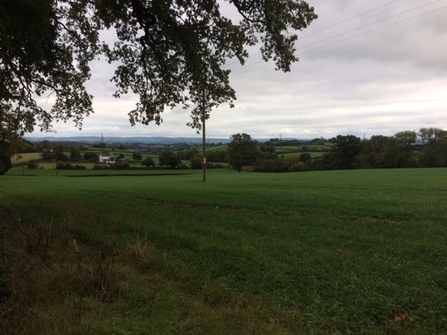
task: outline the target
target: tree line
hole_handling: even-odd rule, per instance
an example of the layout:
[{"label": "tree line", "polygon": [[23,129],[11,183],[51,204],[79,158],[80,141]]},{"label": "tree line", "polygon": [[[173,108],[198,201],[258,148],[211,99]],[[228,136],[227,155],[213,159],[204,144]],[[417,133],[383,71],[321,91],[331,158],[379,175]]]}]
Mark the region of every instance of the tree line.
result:
[{"label": "tree line", "polygon": [[339,135],[329,140],[334,144],[331,149],[320,157],[313,158],[307,153],[302,153],[298,156],[286,158],[277,156],[267,158],[263,157],[261,150],[251,162],[254,171],[275,172],[321,170],[358,169],[397,168],[436,167],[447,167],[447,131],[439,128],[421,128],[418,132],[409,130],[399,132],[392,136],[375,135],[368,139],[362,139],[353,135]]},{"label": "tree line", "polygon": [[[320,145],[331,142],[332,146],[325,146],[323,155],[314,158],[308,151],[306,146],[301,146],[299,154],[287,157],[276,152],[276,148],[284,146],[282,142],[274,139],[264,142],[254,141],[248,133],[235,134],[230,137],[231,141],[226,149],[216,150],[211,150],[206,153],[208,168],[221,168],[225,162],[234,169],[240,172],[244,168],[257,172],[286,172],[349,169],[405,168],[426,167],[447,167],[447,131],[439,128],[421,128],[418,132],[408,130],[399,132],[392,136],[375,135],[368,139],[363,139],[353,135],[340,135],[327,140],[320,138],[311,141]],[[95,152],[86,151],[82,154],[79,146],[71,145],[68,149],[61,144],[53,145],[48,140],[33,144],[24,142],[23,147],[28,145],[28,149],[42,152],[42,160],[60,162],[60,168],[70,168],[69,162],[76,162],[80,161],[95,162],[99,159]],[[175,169],[201,169],[203,165],[203,154],[196,146],[177,151],[165,151],[159,154],[159,167]],[[132,158],[134,163],[146,168],[155,168],[156,164],[151,157],[143,157],[141,153],[134,151]],[[4,173],[12,166],[8,156],[1,158],[2,164],[0,173]],[[286,146],[303,144],[303,142],[287,141]],[[115,159],[125,158],[122,154]],[[121,161],[120,169],[125,168]]]}]

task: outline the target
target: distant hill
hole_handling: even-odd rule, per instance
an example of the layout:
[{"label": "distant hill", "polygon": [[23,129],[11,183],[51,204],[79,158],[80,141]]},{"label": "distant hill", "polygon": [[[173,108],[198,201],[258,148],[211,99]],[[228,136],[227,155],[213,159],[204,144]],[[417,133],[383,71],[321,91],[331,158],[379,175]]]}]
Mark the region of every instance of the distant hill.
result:
[{"label": "distant hill", "polygon": [[[183,143],[194,143],[192,144],[202,143],[202,138],[188,137],[110,137],[104,136],[102,140],[106,143],[158,143],[162,144]],[[47,140],[53,142],[70,142],[93,143],[101,143],[101,136],[84,136],[62,137],[27,137],[26,135],[25,139],[32,142],[37,142]],[[207,143],[229,143],[231,139],[227,138],[207,138]]]},{"label": "distant hill", "polygon": [[[103,139],[106,144],[144,143],[151,144],[193,144],[202,144],[202,137],[114,137],[104,136]],[[37,137],[25,136],[25,139],[31,142],[38,142],[46,140],[53,142],[68,142],[92,144],[96,144],[101,143],[101,136],[83,136],[61,137],[48,136],[44,137]],[[232,142],[229,138],[206,138],[207,143],[215,143],[213,144],[221,143],[226,144]],[[283,142],[292,141],[301,141],[305,142],[310,141],[310,139],[290,138],[282,138]],[[262,142],[268,141],[270,139],[263,139],[255,138],[253,139]]]}]

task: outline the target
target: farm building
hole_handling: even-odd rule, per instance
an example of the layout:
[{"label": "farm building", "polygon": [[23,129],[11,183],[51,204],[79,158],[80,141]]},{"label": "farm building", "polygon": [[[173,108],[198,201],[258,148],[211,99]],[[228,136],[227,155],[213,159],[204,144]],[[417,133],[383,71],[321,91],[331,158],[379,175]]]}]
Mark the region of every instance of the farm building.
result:
[{"label": "farm building", "polygon": [[115,157],[114,159],[113,153],[108,153],[104,152],[99,155],[99,163],[109,163],[107,164],[114,163],[115,161]]}]

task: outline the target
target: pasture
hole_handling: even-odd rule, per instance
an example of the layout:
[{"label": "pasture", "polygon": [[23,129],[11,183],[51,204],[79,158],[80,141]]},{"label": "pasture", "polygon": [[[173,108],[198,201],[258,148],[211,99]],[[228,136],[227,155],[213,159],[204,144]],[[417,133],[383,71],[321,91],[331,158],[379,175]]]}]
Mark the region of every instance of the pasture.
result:
[{"label": "pasture", "polygon": [[13,217],[15,230],[5,220],[9,215],[3,214],[1,298],[0,306],[1,332],[16,331],[25,334],[447,334],[447,169],[394,169],[268,174],[214,170],[208,171],[208,183],[201,182],[201,171],[179,171],[179,175],[103,176],[92,177],[92,171],[65,171],[57,176],[38,170],[35,176],[14,175],[14,169],[0,179],[0,203]]}]

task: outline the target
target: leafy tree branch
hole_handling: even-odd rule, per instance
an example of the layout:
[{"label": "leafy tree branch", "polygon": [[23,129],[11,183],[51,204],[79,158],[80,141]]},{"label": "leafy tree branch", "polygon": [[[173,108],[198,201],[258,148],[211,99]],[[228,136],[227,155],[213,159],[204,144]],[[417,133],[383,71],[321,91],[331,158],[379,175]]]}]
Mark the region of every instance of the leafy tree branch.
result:
[{"label": "leafy tree branch", "polygon": [[[139,98],[133,110],[128,113],[131,124],[155,122],[160,125],[164,109],[179,106],[187,109],[192,106],[190,126],[200,131],[203,114],[208,119],[212,108],[227,102],[232,107],[236,98],[236,93],[229,83],[230,70],[223,68],[227,61],[234,58],[243,65],[248,56],[247,47],[260,43],[260,49],[264,60],[274,60],[277,70],[290,71],[290,64],[298,60],[294,54],[297,32],[307,27],[317,16],[307,2],[302,0],[263,0],[257,1],[219,0],[161,0],[157,1],[141,0],[82,0],[78,1],[62,0],[0,0],[0,103],[13,105],[12,111],[19,117],[26,118],[24,131],[32,131],[36,126],[45,131],[50,130],[53,122],[73,120],[77,127],[82,127],[83,118],[93,113],[92,102],[93,96],[84,87],[91,75],[91,61],[104,55],[109,63],[117,64],[112,79],[116,86],[115,98],[133,91]],[[54,92],[56,99],[50,111],[37,104],[37,98],[44,96]],[[223,16],[221,8],[229,5],[234,6],[240,15],[239,22],[234,18]],[[114,30],[117,39],[112,43],[101,41],[99,35],[106,30]]]}]

